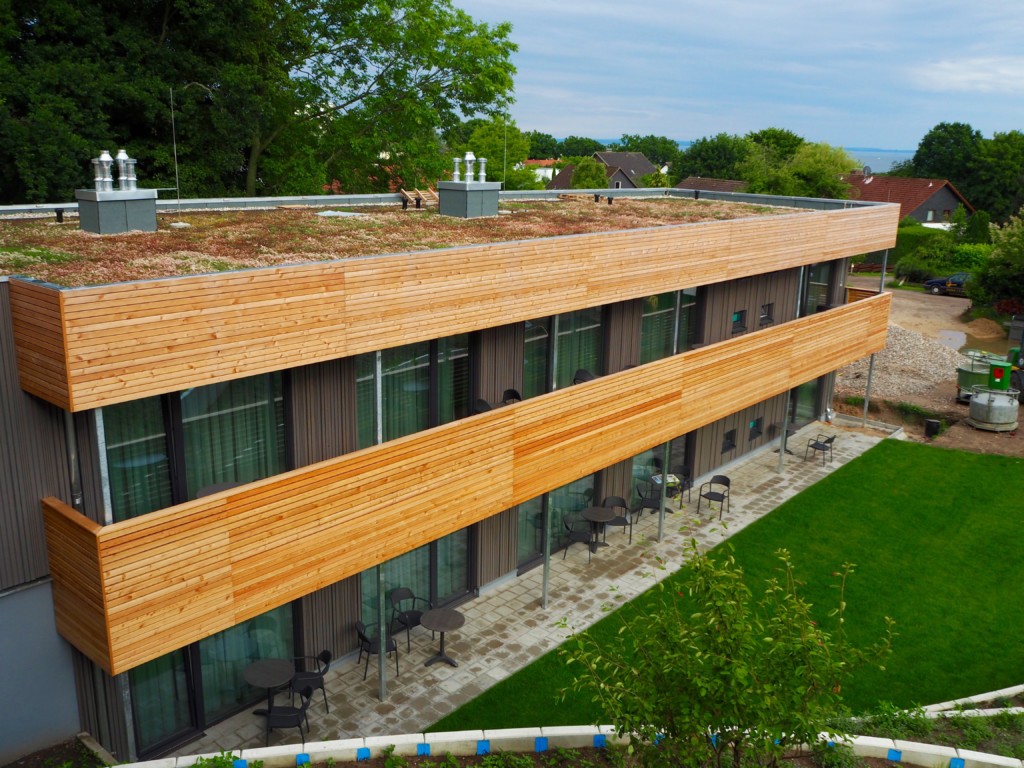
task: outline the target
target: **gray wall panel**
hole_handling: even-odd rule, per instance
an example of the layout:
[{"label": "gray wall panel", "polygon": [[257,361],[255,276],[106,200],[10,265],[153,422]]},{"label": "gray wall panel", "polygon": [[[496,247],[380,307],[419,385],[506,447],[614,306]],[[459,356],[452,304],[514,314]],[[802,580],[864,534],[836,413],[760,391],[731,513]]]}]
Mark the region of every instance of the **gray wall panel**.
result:
[{"label": "gray wall panel", "polygon": [[2,674],[0,693],[5,701],[4,716],[0,718],[0,764],[7,764],[22,755],[71,737],[80,730],[71,648],[56,632],[51,587],[48,580],[0,596],[0,654]]},{"label": "gray wall panel", "polygon": [[0,590],[39,579],[48,573],[44,531],[40,500],[49,494],[70,502],[70,499],[62,410],[22,392],[18,382],[15,348],[10,316],[9,287],[6,278],[0,278],[0,501],[3,517],[0,527]]},{"label": "gray wall panel", "polygon": [[485,585],[510,573],[515,573],[517,567],[518,507],[513,507],[478,523],[478,551],[476,559],[476,572],[474,576],[474,586]]}]

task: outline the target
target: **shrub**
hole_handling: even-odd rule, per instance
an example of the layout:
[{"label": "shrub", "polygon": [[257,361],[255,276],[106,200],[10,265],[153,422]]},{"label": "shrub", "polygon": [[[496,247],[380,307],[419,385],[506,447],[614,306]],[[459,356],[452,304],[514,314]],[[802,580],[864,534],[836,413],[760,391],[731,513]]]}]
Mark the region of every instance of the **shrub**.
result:
[{"label": "shrub", "polygon": [[932,730],[933,724],[920,708],[906,710],[900,709],[887,702],[882,702],[877,711],[866,718],[864,722],[863,734],[893,739],[907,739],[918,736],[924,736]]},{"label": "shrub", "polygon": [[861,768],[865,763],[853,750],[849,745],[838,743],[830,744],[824,741],[818,740],[812,746],[812,759],[819,768]]},{"label": "shrub", "polygon": [[894,274],[896,278],[916,283],[923,282],[935,275],[935,270],[931,267],[929,263],[915,255],[912,255],[901,258],[896,264],[894,270]]}]

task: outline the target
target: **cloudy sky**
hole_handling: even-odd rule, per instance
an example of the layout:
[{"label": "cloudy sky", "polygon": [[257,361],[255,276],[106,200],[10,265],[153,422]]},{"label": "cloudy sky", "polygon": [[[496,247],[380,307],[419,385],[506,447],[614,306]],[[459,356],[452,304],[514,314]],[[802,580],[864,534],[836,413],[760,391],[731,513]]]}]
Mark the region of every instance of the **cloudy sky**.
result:
[{"label": "cloudy sky", "polygon": [[914,150],[925,132],[940,122],[967,122],[988,138],[995,132],[1024,130],[1024,1],[1010,0],[710,0],[454,0],[479,22],[511,21],[516,44],[516,103],[510,111],[520,129],[612,140],[625,133],[662,135],[684,141],[725,132],[739,134],[768,127],[787,128],[808,139],[840,146]]}]

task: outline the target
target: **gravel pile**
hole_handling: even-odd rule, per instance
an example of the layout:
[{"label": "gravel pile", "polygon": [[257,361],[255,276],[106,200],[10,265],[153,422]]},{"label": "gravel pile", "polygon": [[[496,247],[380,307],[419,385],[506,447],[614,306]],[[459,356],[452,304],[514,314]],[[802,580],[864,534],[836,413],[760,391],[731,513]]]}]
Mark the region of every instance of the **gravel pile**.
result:
[{"label": "gravel pile", "polygon": [[[886,348],[875,356],[875,364],[872,376],[872,397],[897,399],[910,395],[924,395],[941,382],[956,381],[958,365],[965,359],[959,352],[938,342],[927,338],[919,333],[890,323]],[[863,395],[866,388],[870,358],[865,358],[837,371],[836,392]]]}]

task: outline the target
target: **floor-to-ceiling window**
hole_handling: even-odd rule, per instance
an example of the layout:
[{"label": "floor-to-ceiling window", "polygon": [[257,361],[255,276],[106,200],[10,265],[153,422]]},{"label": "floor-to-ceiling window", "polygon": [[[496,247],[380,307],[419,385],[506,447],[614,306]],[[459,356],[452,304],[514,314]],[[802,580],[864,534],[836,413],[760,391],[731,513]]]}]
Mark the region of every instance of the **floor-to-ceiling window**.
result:
[{"label": "floor-to-ceiling window", "polygon": [[576,374],[581,369],[599,377],[604,371],[604,313],[602,307],[595,307],[526,322],[525,344],[523,365],[524,369],[523,395],[528,398],[572,385]]},{"label": "floor-to-ceiling window", "polygon": [[830,284],[833,266],[831,262],[823,262],[809,265],[805,271],[802,302],[802,316],[814,314],[827,308],[829,304]]},{"label": "floor-to-ceiling window", "polygon": [[543,538],[545,525],[550,530],[552,551],[564,544],[564,517],[576,518],[583,508],[600,503],[596,498],[596,475],[591,474],[521,504],[518,508],[518,527],[517,560],[520,568],[540,562],[543,555]]},{"label": "floor-to-ceiling window", "polygon": [[281,373],[272,373],[104,407],[96,415],[104,465],[104,504],[112,521],[124,520],[198,497],[204,489],[224,483],[247,483],[277,474],[287,470],[284,409]]},{"label": "floor-to-ceiling window", "polygon": [[640,363],[646,363],[692,349],[698,337],[697,288],[652,295],[644,299],[641,330]]},{"label": "floor-to-ceiling window", "polygon": [[359,355],[357,359],[357,418],[359,447],[368,447],[464,417],[469,414],[470,364],[467,333]]}]

